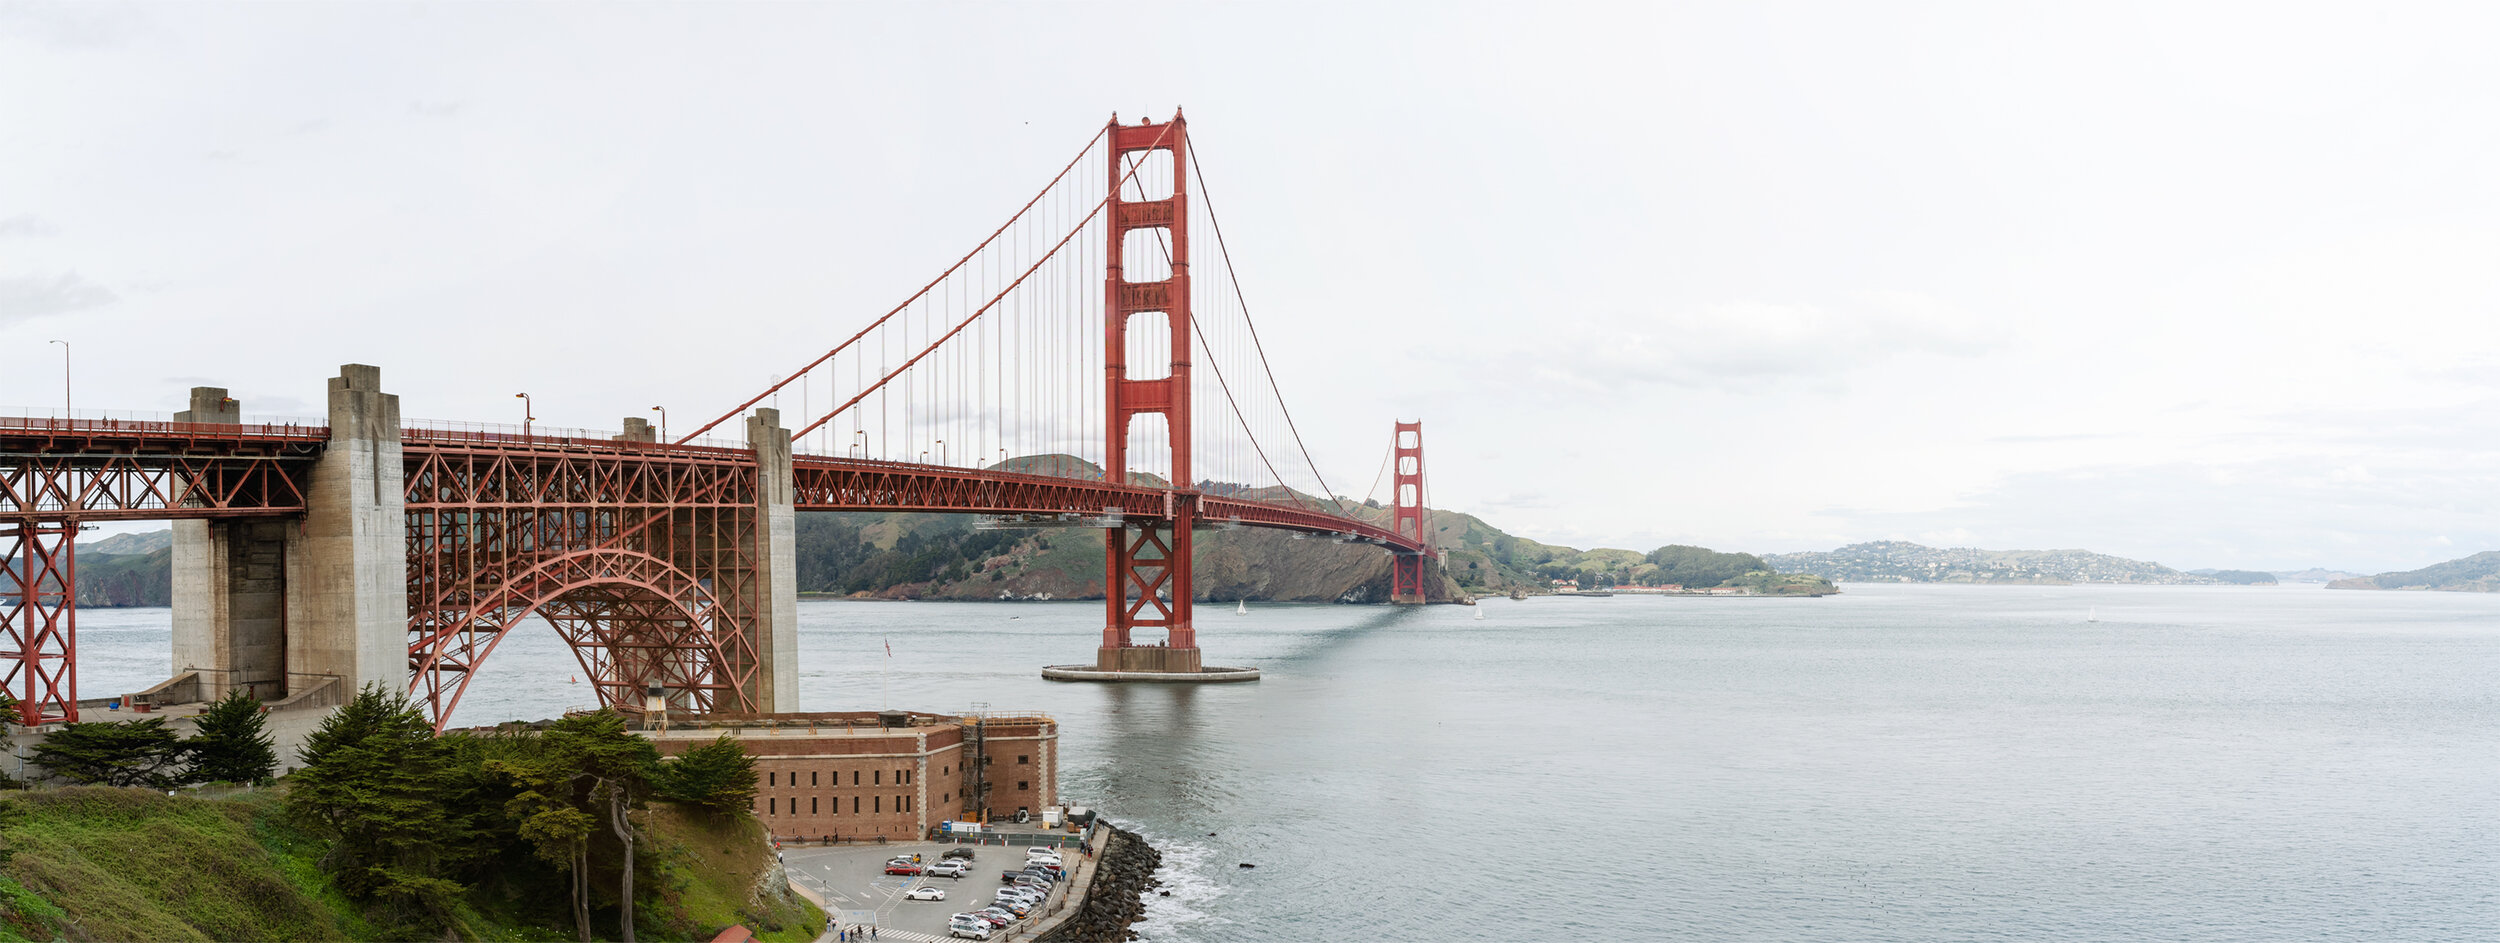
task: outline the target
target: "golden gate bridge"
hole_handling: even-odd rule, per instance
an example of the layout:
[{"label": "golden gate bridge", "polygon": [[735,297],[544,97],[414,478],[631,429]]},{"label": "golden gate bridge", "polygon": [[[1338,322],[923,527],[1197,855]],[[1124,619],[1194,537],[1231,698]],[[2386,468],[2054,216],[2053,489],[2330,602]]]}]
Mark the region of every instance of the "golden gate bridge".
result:
[{"label": "golden gate bridge", "polygon": [[[265,700],[315,707],[371,683],[408,690],[442,726],[497,643],[533,615],[555,626],[606,706],[637,707],[655,690],[676,709],[763,713],[797,709],[795,513],[809,510],[978,513],[1008,524],[1100,527],[1106,550],[1104,630],[1091,669],[1106,677],[1167,678],[1204,671],[1192,609],[1193,534],[1208,527],[1274,528],[1378,545],[1391,555],[1392,602],[1423,603],[1437,558],[1425,516],[1420,423],[1395,423],[1387,513],[1344,504],[1319,473],[1286,405],[1215,217],[1181,114],[1163,122],[1109,123],[1003,225],[906,299],[760,392],[681,436],[634,416],[615,434],[404,421],[376,366],[345,365],[329,385],[326,423],[248,423],[225,389],[201,387],[171,420],[0,416],[0,674],[26,725],[78,720],[76,535],[91,522],[165,519],[175,522],[174,676],[147,694],[169,704],[244,689]],[[1191,264],[1199,213],[1218,250],[1202,276]],[[780,404],[799,402],[796,430],[785,427]]]}]

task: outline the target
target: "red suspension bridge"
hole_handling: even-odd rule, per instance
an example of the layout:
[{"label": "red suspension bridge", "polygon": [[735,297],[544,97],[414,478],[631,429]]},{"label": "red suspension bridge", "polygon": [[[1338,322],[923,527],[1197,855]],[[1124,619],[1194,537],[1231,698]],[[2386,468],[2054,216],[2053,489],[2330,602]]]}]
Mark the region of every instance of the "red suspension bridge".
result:
[{"label": "red suspension bridge", "polygon": [[[655,693],[679,710],[765,712],[796,710],[796,511],[923,511],[985,514],[1006,525],[1101,527],[1107,552],[1105,625],[1093,669],[1144,676],[1201,672],[1190,576],[1194,533],[1209,526],[1272,528],[1376,544],[1392,554],[1392,602],[1424,602],[1436,556],[1425,517],[1420,424],[1395,424],[1389,513],[1367,517],[1335,496],[1302,444],[1232,266],[1182,117],[1106,128],[1000,227],[916,293],[747,401],[679,437],[634,416],[616,436],[404,422],[376,367],[349,364],[330,383],[327,424],[248,424],[224,389],[201,387],[171,421],[0,416],[0,678],[28,724],[78,719],[75,540],[87,523],[161,518],[175,521],[174,677],[133,699],[146,704],[206,700],[238,688],[283,705],[326,706],[365,684],[405,687],[443,724],[498,642],[532,615],[554,625],[607,705],[634,708]],[[1193,270],[1192,241],[1213,235],[1216,264]],[[786,430],[780,407],[795,399],[801,422]],[[743,441],[705,438],[742,422]]]}]

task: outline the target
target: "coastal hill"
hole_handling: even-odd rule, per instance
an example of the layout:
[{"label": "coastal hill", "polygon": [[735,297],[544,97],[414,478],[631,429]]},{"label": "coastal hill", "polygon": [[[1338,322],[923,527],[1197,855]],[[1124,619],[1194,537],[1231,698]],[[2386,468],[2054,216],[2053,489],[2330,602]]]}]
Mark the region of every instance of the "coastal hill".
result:
[{"label": "coastal hill", "polygon": [[2272,575],[2285,582],[2311,583],[2328,583],[2336,580],[2356,578],[2363,575],[2344,571],[2313,567],[2305,570],[2295,571],[2274,571]]},{"label": "coastal hill", "polygon": [[[871,598],[990,599],[1099,599],[1104,593],[1104,554],[1098,528],[1085,527],[1006,528],[979,516],[888,512],[803,513],[799,520],[798,584],[803,592]],[[1730,588],[1763,595],[1816,595],[1835,591],[1828,581],[1811,575],[1778,573],[1757,556],[1669,546],[1648,552],[1609,548],[1583,550],[1516,537],[1464,512],[1433,509],[1429,520],[1444,557],[1437,579],[1427,579],[1426,598],[1437,603],[1484,594],[1548,592],[1556,579],[1574,580],[1583,588],[1637,585]],[[1388,598],[1390,558],[1377,547],[1253,528],[1203,530],[1196,535],[1193,587],[1205,601],[1369,602]],[[1298,501],[1386,526],[1391,509],[1374,502],[1201,481],[1201,492]],[[1082,477],[1094,467],[1070,456],[1011,458],[1007,469]]]},{"label": "coastal hill", "polygon": [[2401,571],[2330,581],[2326,589],[2428,590],[2467,592],[2500,592],[2500,551],[2487,551],[2411,571]]},{"label": "coastal hill", "polygon": [[1876,541],[1845,546],[1829,552],[1805,552],[1767,555],[1764,559],[1781,572],[1811,572],[1842,582],[1917,582],[2014,584],[2127,583],[2134,584],[2171,584],[2274,583],[2272,575],[2233,570],[2233,579],[2187,573],[2154,563],[2072,549],[1995,551],[1967,548],[1934,548],[1902,541]]}]

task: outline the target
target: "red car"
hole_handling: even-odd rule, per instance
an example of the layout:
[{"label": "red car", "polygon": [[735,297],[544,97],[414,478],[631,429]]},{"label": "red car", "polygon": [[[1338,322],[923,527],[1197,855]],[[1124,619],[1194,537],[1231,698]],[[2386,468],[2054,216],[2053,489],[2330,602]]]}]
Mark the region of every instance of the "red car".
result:
[{"label": "red car", "polygon": [[918,875],[922,873],[922,867],[917,864],[906,862],[895,862],[887,865],[883,871],[888,875]]}]

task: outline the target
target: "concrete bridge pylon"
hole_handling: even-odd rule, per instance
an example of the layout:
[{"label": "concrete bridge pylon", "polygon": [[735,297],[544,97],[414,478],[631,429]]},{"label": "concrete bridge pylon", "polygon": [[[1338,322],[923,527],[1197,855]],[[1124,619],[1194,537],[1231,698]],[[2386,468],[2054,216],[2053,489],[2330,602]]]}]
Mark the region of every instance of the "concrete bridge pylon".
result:
[{"label": "concrete bridge pylon", "polygon": [[[241,687],[267,702],[287,699],[335,682],[340,697],[370,682],[387,687],[407,685],[408,553],[399,397],[381,391],[379,367],[349,363],[329,383],[327,412],[330,440],[306,474],[305,511],[300,517],[176,520],[173,531],[173,662],[177,683],[185,672],[197,672],[193,690],[164,690],[159,701],[207,700]],[[241,405],[222,388],[196,387],[178,422],[238,424]]]}]

